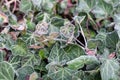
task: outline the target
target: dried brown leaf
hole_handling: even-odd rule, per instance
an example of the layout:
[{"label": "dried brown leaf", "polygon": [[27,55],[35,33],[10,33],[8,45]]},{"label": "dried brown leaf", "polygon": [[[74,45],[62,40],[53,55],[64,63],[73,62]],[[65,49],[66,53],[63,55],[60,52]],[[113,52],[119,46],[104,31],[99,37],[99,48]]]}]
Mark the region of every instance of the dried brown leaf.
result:
[{"label": "dried brown leaf", "polygon": [[30,46],[28,47],[34,49],[40,49],[44,47],[42,46],[34,45],[32,45]]},{"label": "dried brown leaf", "polygon": [[13,40],[17,40],[17,35],[18,37],[19,32],[9,32],[9,33],[11,36]]}]

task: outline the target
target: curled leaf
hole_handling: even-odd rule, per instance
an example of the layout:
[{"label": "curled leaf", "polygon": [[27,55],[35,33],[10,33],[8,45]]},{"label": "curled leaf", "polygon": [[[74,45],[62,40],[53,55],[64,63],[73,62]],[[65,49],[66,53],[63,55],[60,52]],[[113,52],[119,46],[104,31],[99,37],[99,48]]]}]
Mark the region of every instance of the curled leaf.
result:
[{"label": "curled leaf", "polygon": [[15,30],[17,30],[21,31],[26,30],[26,21],[23,19],[17,22],[19,23],[16,25],[12,25],[12,28]]},{"label": "curled leaf", "polygon": [[91,55],[92,56],[96,54],[96,50],[86,49],[86,53],[87,55]]},{"label": "curled leaf", "polygon": [[2,19],[2,23],[5,24],[3,23],[8,23],[9,22],[8,18],[4,13],[0,11],[0,19]]},{"label": "curled leaf", "polygon": [[110,59],[114,58],[116,55],[116,53],[115,52],[111,53],[108,57]]},{"label": "curled leaf", "polygon": [[17,32],[9,32],[9,33],[11,36],[13,40],[17,40],[17,36],[20,34]]},{"label": "curled leaf", "polygon": [[1,32],[3,34],[7,34],[9,31],[9,27],[5,27]]}]

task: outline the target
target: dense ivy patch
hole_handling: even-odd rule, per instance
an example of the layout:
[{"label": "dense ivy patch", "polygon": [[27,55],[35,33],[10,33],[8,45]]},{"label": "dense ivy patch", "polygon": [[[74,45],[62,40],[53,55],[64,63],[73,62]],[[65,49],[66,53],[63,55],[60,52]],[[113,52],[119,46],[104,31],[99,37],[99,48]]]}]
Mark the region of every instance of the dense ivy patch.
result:
[{"label": "dense ivy patch", "polygon": [[119,80],[120,78],[120,0],[1,0],[0,3],[0,80]]}]

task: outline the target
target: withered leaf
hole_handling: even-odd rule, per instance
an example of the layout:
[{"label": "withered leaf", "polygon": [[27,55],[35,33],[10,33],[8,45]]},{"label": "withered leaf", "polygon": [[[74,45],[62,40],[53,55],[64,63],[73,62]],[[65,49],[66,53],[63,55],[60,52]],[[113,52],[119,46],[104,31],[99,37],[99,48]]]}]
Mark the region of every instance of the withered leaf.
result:
[{"label": "withered leaf", "polygon": [[7,23],[9,22],[8,17],[8,16],[4,14],[4,13],[0,11],[0,18],[3,19],[2,24]]},{"label": "withered leaf", "polygon": [[40,49],[44,47],[42,46],[34,45],[30,45],[29,48],[36,49]]}]

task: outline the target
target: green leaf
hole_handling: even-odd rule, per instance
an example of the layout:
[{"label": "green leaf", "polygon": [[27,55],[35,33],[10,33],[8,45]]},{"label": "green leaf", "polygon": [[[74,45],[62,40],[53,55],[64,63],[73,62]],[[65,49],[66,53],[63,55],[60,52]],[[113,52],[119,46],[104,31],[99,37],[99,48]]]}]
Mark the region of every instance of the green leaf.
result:
[{"label": "green leaf", "polygon": [[20,65],[19,63],[21,62],[21,57],[19,56],[12,56],[14,57],[10,57],[9,60],[9,61],[16,70]]},{"label": "green leaf", "polygon": [[4,62],[0,62],[0,80],[14,80],[15,71],[14,70],[11,64],[5,61]]},{"label": "green leaf", "polygon": [[119,37],[116,31],[115,31],[108,33],[106,37],[106,47],[110,49],[110,51],[114,51],[116,48],[116,44],[118,43]]},{"label": "green leaf", "polygon": [[98,70],[87,71],[83,71],[82,70],[78,71],[75,73],[73,77],[74,77],[76,78],[72,80],[80,80],[78,79],[83,80],[101,80],[101,78],[100,74]]},{"label": "green leaf", "polygon": [[117,53],[120,54],[120,40],[117,44],[116,49]]},{"label": "green leaf", "polygon": [[103,42],[105,42],[107,34],[104,32],[100,32],[96,35],[96,39],[101,40]]},{"label": "green leaf", "polygon": [[99,3],[98,4],[101,9],[102,7],[102,9],[106,14],[107,15],[111,14],[113,9],[112,5],[107,3],[103,0],[99,0]]},{"label": "green leaf", "polygon": [[48,72],[48,75],[47,76],[51,78],[53,80],[71,80],[72,76],[72,75],[74,71],[70,70],[72,69],[64,68],[58,68],[58,70],[52,72]]},{"label": "green leaf", "polygon": [[119,4],[119,0],[104,0],[105,2],[113,5],[113,7],[115,7]]},{"label": "green leaf", "polygon": [[64,26],[64,19],[57,17],[53,17],[51,20],[51,24],[59,28],[62,26]]},{"label": "green leaf", "polygon": [[60,62],[62,60],[60,58],[63,53],[60,53],[60,47],[58,43],[56,43],[51,50],[50,54],[48,58],[48,59],[51,63],[53,61]]},{"label": "green leaf", "polygon": [[113,18],[114,18],[114,20],[115,24],[119,24],[120,20],[120,14],[115,14]]},{"label": "green leaf", "polygon": [[106,60],[105,60],[103,64],[102,64],[100,69],[102,80],[119,80],[120,79],[117,74],[118,71],[120,67],[119,68],[119,64],[116,60],[110,59]]},{"label": "green leaf", "polygon": [[40,8],[41,10],[41,6],[42,0],[32,0],[33,5],[36,7]]},{"label": "green leaf", "polygon": [[45,11],[50,12],[54,10],[52,10],[54,5],[54,0],[42,0],[42,7]]},{"label": "green leaf", "polygon": [[83,0],[86,2],[90,9],[93,9],[96,4],[96,0]]},{"label": "green leaf", "polygon": [[32,5],[31,0],[21,0],[20,5],[20,11],[21,11],[25,13],[29,13],[27,12],[31,11]]},{"label": "green leaf", "polygon": [[95,31],[94,31],[90,29],[89,28],[89,32],[87,28],[83,28],[84,34],[86,36],[87,40],[88,40],[95,37],[96,35]]},{"label": "green leaf", "polygon": [[28,21],[27,24],[27,29],[33,31],[35,30],[35,23]]},{"label": "green leaf", "polygon": [[93,39],[89,39],[91,40],[88,40],[87,44],[88,42],[88,48],[91,49],[95,49],[99,47],[100,48],[104,49],[104,45],[105,46],[101,40]]},{"label": "green leaf", "polygon": [[96,0],[79,0],[79,3],[77,7],[77,11],[82,12],[80,11],[84,11],[88,13],[89,12],[93,9],[96,4]]},{"label": "green leaf", "polygon": [[41,49],[39,52],[39,55],[41,59],[47,58],[46,57],[47,52],[48,53],[45,49]]},{"label": "green leaf", "polygon": [[8,34],[0,34],[0,47],[3,47],[4,44],[4,48],[11,49],[11,47],[14,43],[13,40],[12,40],[10,35]]},{"label": "green leaf", "polygon": [[44,18],[44,13],[41,12],[39,13],[35,16],[35,20],[38,22],[43,20]]},{"label": "green leaf", "polygon": [[102,53],[103,53],[103,50],[106,46],[103,41],[102,41],[98,39],[91,39],[87,41],[87,47],[90,49],[98,49],[97,52],[97,54]]},{"label": "green leaf", "polygon": [[[114,28],[117,32],[120,40],[120,24],[118,23],[116,23]],[[119,19],[118,22],[120,21]]]},{"label": "green leaf", "polygon": [[30,66],[27,66],[20,68],[17,70],[18,76],[17,75],[17,80],[26,80],[26,77],[30,75],[34,72],[34,69]]},{"label": "green leaf", "polygon": [[35,55],[34,53],[28,53],[30,54],[25,56],[24,55],[23,60],[21,64],[23,66],[28,66],[29,65],[30,66],[39,65],[41,61],[39,57],[39,55]]},{"label": "green leaf", "polygon": [[80,46],[74,44],[70,44],[68,45],[64,48],[60,48],[60,45],[59,44],[55,44],[55,45],[52,49],[51,51],[48,59],[51,61],[56,61],[54,62],[58,61],[56,62],[64,61],[68,61],[78,57],[86,53],[84,51]]},{"label": "green leaf", "polygon": [[66,61],[71,60],[85,54],[84,50],[79,46],[74,44],[70,44],[68,45],[64,48],[64,52],[65,52],[63,56],[63,60],[64,59],[68,60]]},{"label": "green leaf", "polygon": [[45,75],[41,78],[44,80],[51,80],[51,78],[46,75]]},{"label": "green leaf", "polygon": [[49,33],[55,33],[53,32],[58,33],[59,33],[59,28],[53,25],[50,25],[49,28]]},{"label": "green leaf", "polygon": [[28,53],[28,49],[26,44],[23,40],[19,39],[17,40],[17,44],[16,44],[12,46],[11,45],[12,50],[12,54],[15,55],[23,56],[27,54]]},{"label": "green leaf", "polygon": [[91,64],[98,63],[98,61],[96,57],[94,56],[87,56],[83,55],[85,56],[81,56],[72,60],[68,62],[67,61],[68,68],[72,69],[73,70],[77,70],[81,68],[85,65]]},{"label": "green leaf", "polygon": [[10,20],[10,24],[15,25],[17,24],[17,19],[16,15],[12,14],[11,14],[9,18]]},{"label": "green leaf", "polygon": [[113,9],[113,8],[112,4],[110,4],[106,2],[103,0],[98,0],[98,2],[97,6],[91,11],[95,14],[96,18],[104,18],[112,14],[113,12],[112,13]]},{"label": "green leaf", "polygon": [[0,51],[0,61],[1,63],[4,59],[5,53],[4,51]]}]

